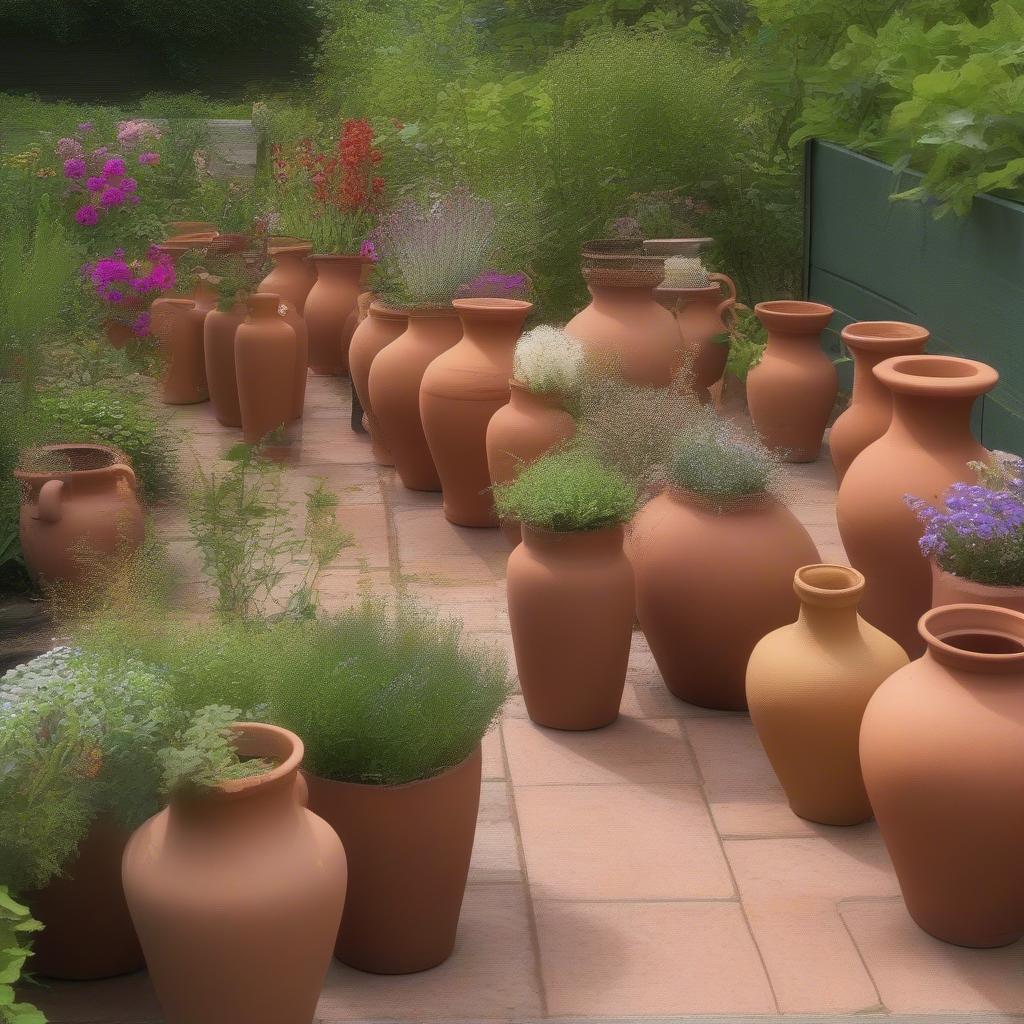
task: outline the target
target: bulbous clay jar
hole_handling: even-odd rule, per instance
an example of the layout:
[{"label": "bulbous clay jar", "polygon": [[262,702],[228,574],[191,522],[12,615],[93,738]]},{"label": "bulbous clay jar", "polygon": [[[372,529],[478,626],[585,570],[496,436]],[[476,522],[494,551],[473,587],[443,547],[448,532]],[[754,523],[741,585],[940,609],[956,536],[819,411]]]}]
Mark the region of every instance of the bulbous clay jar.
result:
[{"label": "bulbous clay jar", "polygon": [[408,325],[405,331],[376,355],[372,362],[368,378],[368,393],[382,442],[391,454],[400,479],[406,488],[421,491],[441,491],[441,481],[428,445],[421,420],[419,395],[422,378],[431,362],[458,342],[462,335],[462,327],[455,309],[450,307],[416,308],[408,310]]},{"label": "bulbous clay jar", "polygon": [[[576,420],[563,408],[561,395],[535,393],[511,378],[509,402],[496,411],[489,421],[486,436],[486,448],[490,481],[492,485],[509,482],[517,477],[521,470],[557,446],[570,440],[576,433]],[[514,548],[522,540],[519,520],[503,520],[500,525],[503,532]]]},{"label": "bulbous clay jar", "polygon": [[716,505],[707,498],[669,486],[646,505],[633,521],[627,549],[635,570],[638,619],[668,689],[679,698],[696,705],[725,710],[746,710],[745,676],[750,653],[763,635],[796,619],[799,604],[791,586],[797,568],[820,561],[814,542],[790,510],[768,494],[753,495]]},{"label": "bulbous clay jar", "polygon": [[148,820],[133,835],[125,851],[123,865],[124,892],[146,957],[150,976],[168,1024],[311,1024],[330,958],[345,899],[347,873],[345,852],[333,828],[297,801],[296,777],[303,754],[301,739],[286,730],[263,724],[241,723],[234,727],[239,755],[268,759],[276,765],[269,772],[171,798],[170,806]]},{"label": "bulbous clay jar", "polygon": [[867,791],[911,916],[920,927],[938,939],[972,948],[1008,945],[1024,936],[1024,891],[1019,870],[1024,854],[1024,638],[1024,615],[1010,610],[977,605],[951,605],[931,610],[921,617],[920,630],[927,646],[923,657],[892,675],[871,698],[862,723],[860,753]]},{"label": "bulbous clay jar", "polygon": [[609,725],[617,719],[627,671],[635,612],[633,569],[623,549],[622,526],[563,534],[522,525],[523,541],[509,556],[507,571],[508,608],[518,674],[529,717],[537,724],[562,730],[589,730]]},{"label": "bulbous clay jar", "polygon": [[367,316],[359,323],[353,335],[349,353],[349,370],[352,382],[364,412],[375,461],[380,465],[389,466],[394,464],[392,456],[381,438],[379,425],[373,410],[369,394],[369,377],[371,365],[378,354],[400,336],[408,326],[408,315],[404,310],[392,309],[378,302],[371,302]]},{"label": "bulbous clay jar", "polygon": [[206,372],[211,403],[218,422],[227,427],[241,427],[241,419],[235,363],[235,336],[238,326],[245,320],[246,310],[244,303],[237,302],[230,311],[210,310],[204,321],[204,349]]},{"label": "bulbous clay jar", "polygon": [[371,785],[329,780],[307,773],[310,808],[330,823],[344,843],[349,862],[350,882],[335,952],[337,959],[357,969],[378,974],[404,974],[427,970],[447,960],[454,947],[475,835],[481,787],[482,764],[479,746],[466,760],[437,776],[403,785]]},{"label": "bulbous clay jar", "polygon": [[138,498],[135,475],[122,453],[103,445],[73,444],[45,446],[35,450],[36,459],[52,460],[54,469],[43,471],[15,470],[14,475],[23,488],[20,516],[20,540],[28,571],[40,582],[78,584],[89,578],[96,558],[128,556],[138,548],[144,537],[144,518]]},{"label": "bulbous clay jar", "polygon": [[348,371],[348,349],[356,324],[358,296],[361,290],[360,279],[365,261],[361,257],[353,255],[314,255],[310,258],[316,269],[317,280],[306,296],[303,313],[308,331],[309,365],[314,373],[320,375],[345,375]]},{"label": "bulbous clay jar", "polygon": [[195,316],[195,303],[192,299],[170,298],[157,298],[151,305],[152,329],[159,342],[164,361],[164,370],[161,381],[161,400],[167,404],[193,404],[207,400],[209,396],[207,385],[203,341],[203,322],[206,314]]},{"label": "bulbous clay jar", "polygon": [[309,261],[313,247],[308,243],[298,243],[290,245],[271,246],[268,250],[274,265],[273,269],[259,284],[256,291],[277,295],[293,304],[299,314],[303,313],[306,299],[317,279],[317,271]]},{"label": "bulbous clay jar", "polygon": [[237,328],[235,336],[235,360],[243,435],[246,444],[255,444],[293,419],[294,388],[297,354],[296,333],[281,314],[279,296],[264,293],[249,296],[247,317]]},{"label": "bulbous clay jar", "polygon": [[979,583],[942,570],[932,561],[932,607],[938,607],[943,605],[964,603],[996,606],[1024,613],[1024,586],[1006,585],[995,585]]},{"label": "bulbous clay jar", "polygon": [[930,336],[926,329],[909,323],[889,321],[852,323],[843,329],[840,336],[854,357],[854,379],[850,405],[836,420],[829,431],[829,447],[838,482],[842,480],[853,459],[865,448],[883,435],[888,428],[892,415],[892,398],[889,392],[874,375],[873,368],[883,360],[894,356],[917,354],[923,350]]},{"label": "bulbous clay jar", "polygon": [[919,355],[889,358],[874,367],[875,376],[893,395],[893,415],[886,433],[856,456],[845,475],[837,497],[837,524],[849,561],[867,577],[860,613],[917,658],[924,648],[915,623],[931,605],[931,574],[929,564],[918,545],[924,527],[904,501],[907,494],[939,506],[947,489],[955,482],[975,479],[967,464],[987,455],[970,431],[971,408],[977,397],[995,387],[999,374],[986,364],[956,357]]},{"label": "bulbous clay jar", "polygon": [[747,399],[752,422],[765,444],[783,453],[786,462],[813,462],[820,453],[824,432],[836,400],[838,385],[836,368],[820,347],[820,336],[834,314],[832,307],[817,303],[791,300],[757,303],[755,313],[768,332],[767,345],[761,360],[747,375]]},{"label": "bulbous clay jar", "polygon": [[463,326],[462,338],[428,365],[420,386],[420,415],[427,442],[442,485],[444,514],[450,522],[467,527],[497,527],[486,453],[486,433],[490,418],[509,400],[514,348],[532,304],[521,300],[496,298],[472,298],[453,300]]},{"label": "bulbous clay jar", "polygon": [[294,370],[291,410],[291,420],[302,420],[308,375],[308,333],[304,319],[292,301],[282,297],[279,306],[279,312],[295,333],[296,341],[296,354]]},{"label": "bulbous clay jar", "polygon": [[868,700],[888,676],[909,662],[901,647],[858,616],[857,607],[865,580],[857,570],[841,565],[810,565],[797,570],[793,584],[801,606],[797,621],[767,634],[754,649],[747,667],[746,692],[752,721],[795,815],[827,825],[852,825],[871,819],[872,812],[863,783],[859,757],[860,725]]}]

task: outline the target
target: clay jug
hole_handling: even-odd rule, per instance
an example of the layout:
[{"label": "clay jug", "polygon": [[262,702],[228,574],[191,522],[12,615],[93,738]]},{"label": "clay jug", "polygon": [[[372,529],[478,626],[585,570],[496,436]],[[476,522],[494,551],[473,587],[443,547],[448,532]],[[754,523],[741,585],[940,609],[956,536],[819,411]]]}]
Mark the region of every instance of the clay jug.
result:
[{"label": "clay jug", "polygon": [[352,383],[364,412],[375,461],[382,466],[394,465],[393,459],[380,435],[380,429],[370,401],[369,390],[369,380],[370,368],[377,354],[402,334],[408,325],[408,315],[404,310],[392,309],[378,302],[372,302],[369,307],[368,314],[357,327],[353,335],[349,353],[349,364]]},{"label": "clay jug", "polygon": [[237,301],[228,312],[213,308],[204,319],[204,350],[206,373],[211,403],[218,422],[227,427],[241,427],[241,419],[235,363],[235,336],[238,326],[245,320],[246,310],[243,302]]},{"label": "clay jug", "polygon": [[137,495],[136,478],[123,453],[101,444],[46,445],[31,452],[32,470],[16,470],[13,475],[24,485],[20,513],[20,536],[24,560],[29,571],[39,582],[78,584],[89,578],[97,558],[132,554],[144,538],[144,518]]},{"label": "clay jug", "polygon": [[1005,609],[965,604],[934,608],[921,617],[920,629],[927,646],[923,657],[892,675],[871,698],[862,723],[860,752],[867,791],[911,916],[920,927],[938,939],[972,948],[1008,945],[1024,936],[1024,891],[1019,870],[1024,853],[1024,638],[1024,614]]},{"label": "clay jug", "polygon": [[457,343],[462,333],[460,321],[454,307],[409,309],[407,329],[373,359],[368,378],[368,395],[383,443],[391,454],[400,479],[406,488],[422,491],[441,491],[441,482],[426,440],[420,415],[419,392],[424,373],[433,360]]},{"label": "clay jug", "polygon": [[623,528],[619,526],[599,530],[558,533],[522,525],[523,541],[509,556],[507,570],[507,602],[518,675],[529,716],[536,724],[563,730],[588,730],[610,725],[618,716],[627,671],[635,612],[633,570],[623,548]]},{"label": "clay jug", "polygon": [[296,800],[295,780],[304,746],[296,735],[270,725],[241,723],[234,727],[240,756],[270,759],[276,765],[269,772],[172,798],[169,806],[143,824],[130,839],[123,860],[124,891],[167,1024],[311,1024],[337,933],[346,891],[346,853],[332,828]]},{"label": "clay jug", "polygon": [[[511,378],[509,402],[494,413],[489,422],[486,435],[486,447],[490,481],[492,485],[508,482],[516,478],[521,470],[560,444],[566,442],[576,434],[576,422],[564,408],[562,395],[535,393]],[[519,520],[503,520],[500,525],[504,535],[514,548],[522,540]]]},{"label": "clay jug", "polygon": [[308,332],[304,320],[293,301],[282,297],[278,309],[287,324],[292,327],[296,337],[296,355],[293,380],[291,415],[292,420],[301,420],[304,412],[304,406],[308,375]]},{"label": "clay jug", "polygon": [[857,609],[865,578],[856,570],[842,565],[810,565],[797,570],[793,584],[801,606],[797,621],[769,633],[755,647],[747,667],[746,692],[752,721],[795,815],[827,825],[853,825],[871,819],[872,812],[863,783],[858,752],[861,721],[869,699],[886,678],[909,661],[899,645],[859,617]]},{"label": "clay jug", "polygon": [[760,361],[747,375],[747,400],[752,423],[766,445],[782,452],[787,462],[813,462],[819,456],[825,429],[835,404],[838,387],[837,373],[831,360],[821,349],[820,336],[834,314],[832,307],[817,303],[791,300],[757,303],[755,313],[768,332],[767,346]]},{"label": "clay jug", "polygon": [[280,312],[279,296],[262,293],[249,296],[247,318],[238,326],[235,336],[235,360],[243,435],[246,444],[256,444],[292,420],[297,349],[296,333]]},{"label": "clay jug", "polygon": [[274,269],[258,284],[257,291],[277,295],[293,304],[299,314],[303,313],[307,296],[317,280],[317,270],[308,262],[313,247],[307,242],[289,245],[270,246],[268,251],[274,265]]},{"label": "clay jug", "polygon": [[923,526],[905,502],[905,496],[912,495],[939,506],[947,489],[955,482],[975,479],[967,463],[985,458],[986,452],[971,434],[970,415],[975,399],[995,386],[999,374],[986,364],[956,357],[921,355],[894,357],[875,366],[874,376],[892,393],[893,413],[887,432],[857,455],[845,475],[837,497],[837,524],[849,561],[867,577],[861,612],[866,619],[897,641],[912,658],[923,653],[923,643],[916,629],[917,618],[931,606],[931,576],[929,563],[918,547]]},{"label": "clay jug", "polygon": [[360,256],[346,255],[312,255],[311,259],[316,269],[317,279],[306,297],[303,313],[308,331],[309,363],[313,373],[320,375],[345,375],[348,370],[348,351],[351,337],[356,325],[357,300],[360,290],[360,278],[365,261]]},{"label": "clay jug", "polygon": [[509,401],[514,348],[532,304],[523,300],[495,298],[469,298],[453,300],[463,326],[462,339],[431,362],[423,376],[420,391],[420,413],[425,436],[442,485],[444,514],[449,521],[466,527],[494,527],[498,525],[493,503],[486,448],[486,430],[492,415]]},{"label": "clay jug", "polygon": [[964,603],[989,605],[1005,608],[1024,613],[1024,585],[995,585],[976,582],[942,570],[933,560],[932,567],[932,598],[931,607],[938,607],[943,605]]},{"label": "clay jug", "polygon": [[151,305],[152,329],[160,344],[165,366],[161,381],[161,400],[167,404],[193,404],[207,400],[208,394],[205,365],[202,326],[205,313],[200,317],[195,316],[195,303],[192,299],[170,298],[157,298]]},{"label": "clay jug", "polygon": [[930,336],[924,328],[907,323],[887,321],[853,323],[842,329],[841,338],[852,354],[854,363],[853,389],[849,406],[836,420],[829,431],[829,448],[839,484],[853,460],[861,451],[885,433],[892,418],[892,398],[888,391],[874,375],[873,370],[880,361],[894,356],[916,354],[923,350]]},{"label": "clay jug", "polygon": [[433,777],[401,785],[372,785],[330,780],[306,773],[310,808],[328,822],[340,836],[348,857],[350,881],[335,951],[337,959],[359,970],[380,974],[404,974],[427,970],[447,960],[454,947],[475,835],[481,787],[482,763],[479,747],[457,766]]},{"label": "clay jug", "polygon": [[717,504],[705,497],[668,486],[635,517],[627,546],[636,576],[637,616],[668,690],[691,704],[724,710],[746,710],[745,671],[753,647],[767,633],[796,619],[799,604],[791,586],[795,571],[802,566],[820,561],[814,542],[790,510],[769,494],[751,495]]}]

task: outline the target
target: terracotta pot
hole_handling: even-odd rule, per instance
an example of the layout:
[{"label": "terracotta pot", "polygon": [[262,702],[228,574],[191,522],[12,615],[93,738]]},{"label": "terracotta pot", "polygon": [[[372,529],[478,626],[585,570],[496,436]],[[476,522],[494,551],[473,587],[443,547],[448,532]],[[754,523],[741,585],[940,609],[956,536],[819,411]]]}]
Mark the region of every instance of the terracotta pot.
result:
[{"label": "terracotta pot", "polygon": [[[492,415],[487,428],[486,445],[490,481],[492,485],[508,482],[516,478],[521,470],[557,446],[572,438],[577,430],[575,420],[562,406],[562,397],[558,395],[534,393],[513,379],[509,381],[510,401]],[[503,520],[501,524],[502,531],[513,547],[522,540],[519,520]]]},{"label": "terracotta pot", "polygon": [[167,1024],[311,1024],[336,937],[346,891],[346,853],[331,827],[296,801],[295,780],[304,750],[296,735],[273,726],[243,723],[235,727],[240,755],[271,759],[277,766],[265,774],[223,783],[200,794],[172,798],[170,806],[143,824],[129,840],[123,863],[124,890]]},{"label": "terracotta pot", "polygon": [[302,420],[304,411],[304,403],[308,378],[308,333],[305,322],[294,303],[282,296],[279,307],[279,312],[295,333],[296,341],[296,356],[294,369],[291,414],[292,421]]},{"label": "terracotta pot", "polygon": [[841,565],[810,565],[797,570],[793,584],[801,606],[797,621],[767,634],[755,647],[747,667],[746,690],[752,721],[795,815],[827,825],[852,825],[871,819],[872,812],[863,783],[859,758],[859,736],[862,717],[870,697],[888,676],[909,662],[901,647],[856,614],[865,579],[857,570]]},{"label": "terracotta pot", "polygon": [[405,331],[374,357],[368,377],[368,395],[382,442],[391,453],[400,479],[406,488],[423,491],[441,491],[441,482],[426,440],[420,415],[419,392],[424,373],[433,360],[457,343],[462,333],[461,325],[454,307],[418,308],[407,311],[408,325]]},{"label": "terracotta pot", "polygon": [[165,363],[165,367],[161,381],[161,398],[164,403],[176,405],[195,404],[207,400],[209,396],[206,375],[203,332],[204,312],[196,314],[194,300],[177,298],[157,298],[151,305],[152,329],[161,347]]},{"label": "terracotta pot", "polygon": [[857,455],[845,475],[837,497],[837,523],[848,558],[867,578],[861,614],[902,646],[913,658],[923,653],[923,643],[916,629],[917,618],[931,606],[931,572],[918,543],[924,528],[904,500],[909,494],[939,506],[947,489],[955,482],[975,478],[967,463],[985,458],[986,453],[971,434],[970,415],[975,399],[995,386],[999,374],[986,364],[956,357],[921,355],[889,358],[873,368],[876,377],[893,395],[893,416],[887,432]]},{"label": "terracotta pot", "polygon": [[223,426],[238,427],[242,424],[235,365],[235,336],[238,326],[245,320],[246,308],[242,302],[237,302],[230,311],[212,310],[204,319],[204,355],[209,394],[216,418]]},{"label": "terracotta pot", "polygon": [[1024,642],[1024,614],[980,605],[952,605],[928,611],[919,622],[927,653],[883,683],[868,705],[861,731],[860,752],[867,791],[911,916],[924,931],[945,941],[973,948],[1007,945],[1024,936],[1024,893],[1019,870],[1024,853]]},{"label": "terracotta pot", "polygon": [[931,565],[932,571],[932,608],[944,605],[965,603],[987,605],[1005,608],[1024,613],[1024,585],[994,585],[975,582],[944,571],[933,561]]},{"label": "terracotta pot", "polygon": [[34,451],[37,458],[54,460],[53,470],[33,471],[15,470],[14,475],[24,487],[20,512],[20,539],[25,562],[30,573],[40,582],[79,584],[91,574],[95,558],[129,555],[138,548],[144,537],[144,517],[138,500],[135,475],[122,453],[108,446],[87,444],[47,445]]},{"label": "terracotta pot", "polygon": [[184,221],[168,221],[166,226],[171,233],[169,237],[191,236],[199,234],[216,236],[217,232],[216,226],[210,222],[182,220]]},{"label": "terracotta pot", "polygon": [[834,314],[832,307],[817,303],[792,300],[757,303],[755,313],[768,332],[767,346],[760,361],[747,375],[747,401],[754,427],[768,446],[782,452],[787,462],[813,462],[819,456],[825,429],[835,404],[838,388],[837,374],[833,363],[820,347],[820,336]]},{"label": "terracotta pot", "polygon": [[491,492],[486,447],[486,431],[492,415],[509,401],[514,348],[532,304],[521,300],[496,298],[455,299],[453,304],[462,322],[463,338],[432,361],[422,377],[419,397],[421,422],[442,485],[444,514],[449,521],[466,527],[493,527],[498,525]]},{"label": "terracotta pot", "polygon": [[263,293],[249,296],[247,318],[238,326],[235,336],[235,361],[243,435],[246,443],[255,444],[293,419],[294,387],[298,344],[295,331],[280,313],[280,297]]},{"label": "terracotta pot", "polygon": [[475,835],[481,784],[481,755],[479,746],[464,762],[436,776],[404,785],[373,785],[334,781],[306,773],[311,809],[331,824],[345,845],[351,879],[335,951],[337,959],[360,970],[380,974],[407,974],[432,968],[449,958],[454,946]]},{"label": "terracotta pot", "polygon": [[360,278],[365,261],[361,257],[352,255],[314,255],[309,257],[316,269],[317,279],[305,298],[304,313],[309,339],[309,361],[311,370],[317,375],[345,375],[348,371],[348,349],[356,323],[357,300],[360,290]]},{"label": "terracotta pot", "polygon": [[814,542],[791,511],[770,495],[753,495],[716,506],[704,497],[670,487],[647,503],[634,520],[627,547],[636,575],[637,617],[668,689],[676,696],[698,706],[728,710],[746,710],[745,675],[750,654],[759,640],[772,630],[795,620],[799,606],[791,584],[797,568],[820,561]]},{"label": "terracotta pot", "polygon": [[633,571],[623,549],[622,527],[559,534],[523,525],[523,541],[509,556],[507,571],[508,610],[519,678],[529,717],[537,724],[562,730],[588,730],[610,725],[618,716],[628,666],[635,610]]},{"label": "terracotta pot", "polygon": [[303,313],[306,298],[317,280],[317,271],[308,260],[313,249],[308,241],[292,245],[271,246],[268,251],[275,268],[261,281],[257,288],[258,292],[276,294],[294,305],[299,314]]},{"label": "terracotta pot", "polygon": [[837,478],[840,483],[853,460],[863,449],[883,435],[888,428],[892,415],[892,399],[890,393],[875,376],[873,370],[882,360],[895,356],[917,354],[923,350],[930,336],[926,329],[912,324],[890,321],[853,323],[842,329],[841,336],[854,359],[854,380],[850,406],[836,419],[829,432],[829,447]]}]

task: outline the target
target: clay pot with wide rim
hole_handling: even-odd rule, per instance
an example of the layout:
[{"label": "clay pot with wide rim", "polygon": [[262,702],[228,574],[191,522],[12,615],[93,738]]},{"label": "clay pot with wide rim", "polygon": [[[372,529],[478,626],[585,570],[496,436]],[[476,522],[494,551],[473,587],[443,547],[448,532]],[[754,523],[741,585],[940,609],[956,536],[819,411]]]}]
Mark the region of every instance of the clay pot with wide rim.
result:
[{"label": "clay pot with wide rim", "polygon": [[142,825],[130,839],[123,860],[124,889],[167,1024],[311,1024],[330,959],[346,895],[346,854],[333,828],[297,801],[296,778],[303,754],[302,740],[286,730],[263,724],[241,723],[233,728],[240,757],[269,759],[275,766],[264,774],[226,782],[200,792],[172,796],[169,806]]},{"label": "clay pot with wide rim", "polygon": [[427,970],[445,961],[453,951],[474,841],[479,806],[482,771],[480,747],[461,763],[437,776],[401,785],[374,785],[331,780],[306,773],[310,808],[332,825],[343,843],[348,857],[350,881],[335,951],[336,958],[355,969],[378,974],[404,974]]},{"label": "clay pot with wide rim", "polygon": [[1024,892],[1019,870],[1024,853],[1024,641],[1024,615],[1007,609],[964,604],[932,609],[921,617],[920,630],[927,647],[923,656],[891,676],[872,697],[864,717],[859,745],[866,787],[910,915],[921,928],[938,939],[964,946],[984,948],[1006,945],[1024,937]]},{"label": "clay pot with wide rim", "polygon": [[317,280],[317,272],[309,260],[312,250],[312,245],[306,241],[295,244],[270,246],[268,251],[275,268],[258,284],[257,291],[277,295],[293,304],[300,316],[303,312],[306,298]]},{"label": "clay pot with wide rim", "polygon": [[912,324],[893,321],[855,322],[842,329],[841,338],[853,355],[854,367],[853,389],[849,406],[836,420],[829,431],[829,447],[838,482],[842,480],[853,459],[862,451],[886,432],[892,417],[892,396],[873,373],[874,367],[883,360],[894,356],[919,354],[928,342],[930,334],[926,329]]},{"label": "clay pot with wide rim", "polygon": [[442,485],[444,514],[450,522],[467,527],[497,527],[486,450],[486,431],[491,418],[509,400],[514,348],[532,304],[523,300],[495,298],[465,298],[452,301],[464,329],[460,340],[430,363],[423,376],[420,389],[420,413],[425,436]]},{"label": "clay pot with wide rim", "polygon": [[518,676],[530,719],[540,725],[561,730],[591,730],[612,724],[618,716],[627,671],[635,612],[633,569],[623,549],[623,528],[618,526],[590,531],[552,532],[522,524],[523,541],[509,556],[507,570],[508,608]]},{"label": "clay pot with wide rim", "polygon": [[235,361],[243,435],[245,443],[256,444],[292,420],[298,347],[296,333],[281,313],[279,296],[262,293],[249,296],[247,317],[237,328],[235,335]]},{"label": "clay pot with wide rim", "polygon": [[413,308],[407,311],[409,325],[394,341],[379,352],[373,360],[368,377],[368,396],[377,421],[381,440],[392,456],[400,479],[407,489],[422,491],[441,491],[441,481],[427,442],[421,419],[419,395],[422,378],[431,362],[458,342],[462,335],[461,323],[453,306]]},{"label": "clay pot with wide rim", "polygon": [[198,235],[208,235],[216,238],[217,230],[215,225],[209,222],[195,221],[169,221],[166,226],[171,233],[168,238],[173,239],[184,237],[188,238]]},{"label": "clay pot with wide rim", "polygon": [[224,426],[239,428],[242,424],[235,363],[235,336],[238,326],[244,321],[246,314],[245,304],[238,300],[229,311],[213,309],[207,315],[204,321],[204,355],[210,399],[217,420]]},{"label": "clay pot with wide rim", "polygon": [[17,470],[13,474],[24,487],[20,513],[20,535],[23,554],[28,571],[41,582],[78,584],[90,575],[92,559],[128,555],[138,548],[144,537],[144,518],[137,495],[136,477],[123,454],[108,446],[87,444],[49,445],[33,450],[34,460],[53,462],[53,469]]},{"label": "clay pot with wide rim", "polygon": [[945,571],[932,560],[932,607],[938,607],[943,605],[964,603],[996,606],[1024,613],[1024,585],[995,585],[976,582]]},{"label": "clay pot with wide rim", "polygon": [[304,319],[292,301],[282,297],[280,301],[279,312],[295,333],[296,341],[296,355],[293,380],[291,419],[297,421],[302,419],[308,378],[308,333]]},{"label": "clay pot with wide rim", "polygon": [[207,400],[209,396],[206,377],[203,337],[203,321],[206,316],[194,317],[195,303],[192,299],[170,298],[158,298],[151,305],[152,329],[160,344],[164,357],[165,367],[161,381],[161,398],[164,403],[173,405],[194,404]]},{"label": "clay pot with wide rim", "polygon": [[834,308],[819,303],[790,300],[757,303],[755,313],[768,332],[767,344],[760,362],[747,375],[747,401],[752,422],[765,444],[781,452],[788,463],[812,462],[819,457],[826,426],[836,402],[838,382],[835,366],[821,348],[820,336],[833,316]]},{"label": "clay pot with wide rim", "polygon": [[872,811],[863,782],[859,757],[860,724],[869,699],[888,676],[909,662],[903,648],[858,616],[857,607],[864,585],[863,575],[848,566],[819,564],[802,567],[794,576],[794,588],[801,605],[797,621],[767,634],[754,649],[747,667],[746,690],[752,721],[795,815],[827,825],[854,825],[872,818]]},{"label": "clay pot with wide rim", "polygon": [[849,561],[866,576],[866,587],[860,613],[917,658],[924,650],[916,625],[919,616],[931,606],[931,574],[928,561],[918,548],[923,526],[904,500],[908,494],[939,507],[946,491],[954,482],[974,480],[968,462],[985,460],[986,452],[971,434],[970,413],[976,399],[996,385],[999,374],[986,364],[956,357],[923,355],[888,358],[874,368],[875,377],[892,393],[893,413],[887,432],[857,455],[845,475],[837,496],[837,523]]},{"label": "clay pot with wide rim", "polygon": [[366,261],[358,255],[313,255],[309,257],[316,269],[317,278],[306,297],[303,313],[308,331],[310,368],[316,375],[345,375],[348,371],[348,350],[356,324],[358,294],[361,290],[360,279]]},{"label": "clay pot with wide rim", "polygon": [[816,547],[806,530],[787,507],[768,494],[750,495],[721,503],[675,487],[667,487],[641,510],[633,522],[627,549],[635,570],[637,618],[668,689],[677,697],[695,705],[724,710],[746,710],[745,674],[750,654],[759,640],[771,631],[795,620],[799,605],[792,586],[793,574],[802,566],[820,561]]}]

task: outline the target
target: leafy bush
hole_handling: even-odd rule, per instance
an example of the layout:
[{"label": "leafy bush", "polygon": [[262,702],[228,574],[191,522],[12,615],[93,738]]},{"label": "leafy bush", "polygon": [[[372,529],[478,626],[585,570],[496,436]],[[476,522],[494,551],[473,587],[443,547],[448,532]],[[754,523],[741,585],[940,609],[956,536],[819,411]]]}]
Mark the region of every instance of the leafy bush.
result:
[{"label": "leafy bush", "polygon": [[24,970],[24,965],[31,955],[30,940],[31,933],[41,929],[42,925],[32,917],[28,908],[12,899],[6,885],[0,885],[0,1020],[5,1024],[46,1024],[46,1018],[40,1011],[28,1004],[15,1002],[15,986]]}]

